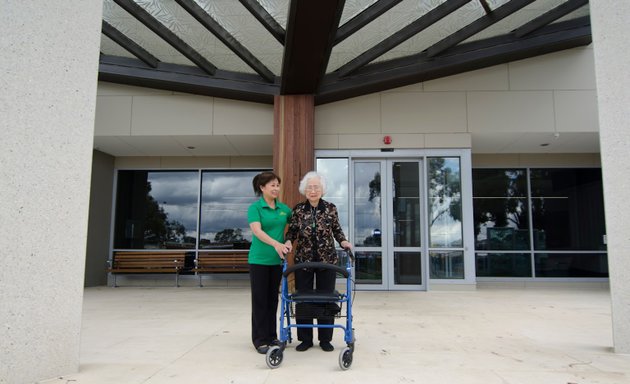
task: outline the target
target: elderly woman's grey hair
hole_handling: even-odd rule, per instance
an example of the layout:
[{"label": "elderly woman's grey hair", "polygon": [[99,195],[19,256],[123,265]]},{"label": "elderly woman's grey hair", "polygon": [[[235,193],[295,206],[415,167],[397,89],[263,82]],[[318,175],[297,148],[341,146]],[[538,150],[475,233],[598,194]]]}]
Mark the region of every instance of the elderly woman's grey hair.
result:
[{"label": "elderly woman's grey hair", "polygon": [[304,176],[300,182],[299,187],[299,191],[302,195],[306,195],[306,189],[307,185],[311,179],[318,179],[322,189],[322,197],[326,192],[326,179],[322,174],[315,171],[310,171]]}]

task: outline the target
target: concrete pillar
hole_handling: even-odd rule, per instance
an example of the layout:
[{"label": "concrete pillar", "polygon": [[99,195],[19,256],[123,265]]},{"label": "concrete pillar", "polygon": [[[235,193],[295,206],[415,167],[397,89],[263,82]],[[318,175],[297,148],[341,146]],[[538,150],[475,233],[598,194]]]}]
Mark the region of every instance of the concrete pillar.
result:
[{"label": "concrete pillar", "polygon": [[90,182],[102,7],[102,0],[28,1],[0,0],[0,293],[0,383],[15,384],[28,383],[78,371],[79,349]]},{"label": "concrete pillar", "polygon": [[610,277],[614,350],[619,353],[630,353],[630,230],[627,219],[630,215],[630,204],[626,193],[630,190],[630,164],[627,160],[630,149],[630,72],[626,69],[630,59],[630,1],[619,1],[593,0],[590,3],[598,100],[602,165]]}]

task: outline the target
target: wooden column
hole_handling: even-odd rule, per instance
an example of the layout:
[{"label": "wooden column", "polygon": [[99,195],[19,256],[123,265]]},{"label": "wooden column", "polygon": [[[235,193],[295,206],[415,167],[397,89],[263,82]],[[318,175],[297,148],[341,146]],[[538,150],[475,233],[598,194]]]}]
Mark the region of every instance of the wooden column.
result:
[{"label": "wooden column", "polygon": [[274,170],[282,179],[280,200],[291,207],[303,199],[298,190],[300,180],[306,173],[314,169],[314,97],[310,95],[286,95],[282,96],[275,96],[274,103],[274,137],[273,166]]}]

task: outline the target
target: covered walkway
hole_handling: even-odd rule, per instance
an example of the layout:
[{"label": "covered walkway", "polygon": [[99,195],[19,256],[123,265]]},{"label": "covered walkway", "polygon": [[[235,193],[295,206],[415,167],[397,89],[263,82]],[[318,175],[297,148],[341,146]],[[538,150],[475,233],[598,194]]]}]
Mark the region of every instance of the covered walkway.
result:
[{"label": "covered walkway", "polygon": [[470,292],[357,292],[354,303],[357,344],[352,367],[347,371],[340,371],[338,364],[338,353],[343,344],[341,331],[335,331],[335,352],[326,353],[317,346],[306,352],[295,352],[295,341],[286,348],[282,365],[276,370],[267,369],[263,355],[257,354],[249,341],[250,327],[249,291],[246,287],[224,288],[179,288],[101,287],[85,289],[80,366],[80,373],[48,380],[41,383],[105,384],[216,383],[252,384],[263,383],[458,383],[509,384],[630,383],[630,355],[614,354],[612,350],[610,295],[605,289],[527,289],[483,288]]}]

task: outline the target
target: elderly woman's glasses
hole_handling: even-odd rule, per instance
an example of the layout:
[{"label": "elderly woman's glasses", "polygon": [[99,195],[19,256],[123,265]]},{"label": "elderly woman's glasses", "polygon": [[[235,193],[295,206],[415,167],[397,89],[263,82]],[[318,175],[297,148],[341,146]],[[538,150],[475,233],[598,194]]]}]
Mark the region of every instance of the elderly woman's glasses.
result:
[{"label": "elderly woman's glasses", "polygon": [[305,189],[307,191],[315,191],[315,192],[323,190],[321,186],[313,185],[309,185],[311,186],[306,186]]}]

